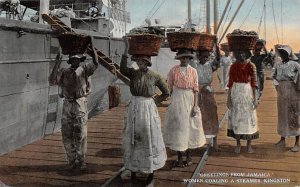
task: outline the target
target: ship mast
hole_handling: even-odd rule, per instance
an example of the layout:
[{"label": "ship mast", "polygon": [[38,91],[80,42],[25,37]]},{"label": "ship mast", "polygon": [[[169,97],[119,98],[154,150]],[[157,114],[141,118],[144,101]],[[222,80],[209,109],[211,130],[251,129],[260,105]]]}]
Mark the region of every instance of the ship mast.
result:
[{"label": "ship mast", "polygon": [[210,22],[210,0],[206,0],[206,33],[211,33]]},{"label": "ship mast", "polygon": [[219,19],[218,16],[218,0],[214,0],[214,35],[217,35],[217,31],[218,19]]},{"label": "ship mast", "polygon": [[188,0],[188,18],[187,27],[188,31],[191,31],[192,20],[191,19],[191,0]]},{"label": "ship mast", "polygon": [[40,0],[40,4],[39,15],[39,23],[43,23],[43,20],[41,16],[43,14],[49,14],[49,6],[50,0]]}]

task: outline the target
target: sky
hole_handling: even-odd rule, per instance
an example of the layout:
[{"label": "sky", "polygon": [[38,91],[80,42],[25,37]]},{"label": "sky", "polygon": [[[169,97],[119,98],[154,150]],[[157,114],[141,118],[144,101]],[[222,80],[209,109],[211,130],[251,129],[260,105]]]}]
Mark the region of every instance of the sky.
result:
[{"label": "sky", "polygon": [[[300,51],[300,0],[266,0],[266,22],[263,19],[260,28],[259,37],[267,40],[267,48],[268,50],[278,43],[287,44],[291,46],[295,52]],[[150,17],[151,19],[152,25],[155,25],[154,20],[159,18],[161,25],[184,24],[187,20],[187,4],[188,0],[127,0],[126,10],[130,12],[131,18],[131,24],[126,28],[130,29],[145,24],[144,20]],[[264,0],[244,0],[244,2],[234,21],[228,31],[231,32],[235,29],[240,29],[250,31],[250,30],[259,31],[259,26],[263,12]],[[206,18],[205,17],[206,13],[204,8],[206,0],[192,0],[192,21],[205,31],[205,27],[204,26]],[[233,16],[241,0],[231,0],[228,10],[228,14],[225,15],[223,23],[218,33],[219,39]],[[220,18],[228,0],[218,0],[219,4],[219,16]],[[213,26],[213,10],[211,12],[211,26]],[[266,35],[265,36],[264,28],[265,22],[266,24]],[[213,0],[211,0],[211,10],[213,6]]]}]

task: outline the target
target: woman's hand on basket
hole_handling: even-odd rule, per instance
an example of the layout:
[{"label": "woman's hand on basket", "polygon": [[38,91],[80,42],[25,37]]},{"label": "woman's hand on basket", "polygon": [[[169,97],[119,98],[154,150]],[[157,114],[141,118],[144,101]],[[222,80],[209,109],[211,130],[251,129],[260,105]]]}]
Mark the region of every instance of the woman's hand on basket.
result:
[{"label": "woman's hand on basket", "polygon": [[125,49],[124,54],[127,54],[128,52],[129,46],[128,37],[127,36],[123,36],[123,40],[125,45]]},{"label": "woman's hand on basket", "polygon": [[57,64],[58,62],[60,64],[62,61],[62,56],[60,52],[59,50],[56,56],[56,60],[55,58]]}]

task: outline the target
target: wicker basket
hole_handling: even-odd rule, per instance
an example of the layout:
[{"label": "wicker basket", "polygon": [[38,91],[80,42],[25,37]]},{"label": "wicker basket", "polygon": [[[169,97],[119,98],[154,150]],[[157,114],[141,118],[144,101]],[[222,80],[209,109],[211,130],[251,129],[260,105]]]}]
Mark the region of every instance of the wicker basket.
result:
[{"label": "wicker basket", "polygon": [[257,35],[228,35],[226,36],[227,38],[230,52],[231,51],[238,51],[249,50],[253,50],[255,46],[256,42],[256,41],[258,37]]},{"label": "wicker basket", "polygon": [[151,34],[134,34],[128,36],[129,48],[129,49],[128,53],[131,55],[140,55],[153,56],[157,56],[159,52],[163,38],[163,37],[157,35]]},{"label": "wicker basket", "polygon": [[215,35],[208,34],[202,33],[200,35],[198,50],[203,51],[201,50],[213,51],[214,43],[214,41]]},{"label": "wicker basket", "polygon": [[59,43],[62,49],[62,53],[65,55],[70,54],[81,54],[85,53],[86,50],[88,45],[89,44],[91,39],[90,36],[83,35],[72,33],[64,33],[58,36]]},{"label": "wicker basket", "polygon": [[184,32],[173,32],[171,33],[167,33],[167,37],[169,44],[170,48],[172,51],[176,51],[179,49],[185,49],[192,50],[196,51],[198,48],[200,36],[200,33]]},{"label": "wicker basket", "polygon": [[225,51],[229,51],[229,44],[227,43],[223,43],[219,46],[221,46],[221,50],[227,52]]}]

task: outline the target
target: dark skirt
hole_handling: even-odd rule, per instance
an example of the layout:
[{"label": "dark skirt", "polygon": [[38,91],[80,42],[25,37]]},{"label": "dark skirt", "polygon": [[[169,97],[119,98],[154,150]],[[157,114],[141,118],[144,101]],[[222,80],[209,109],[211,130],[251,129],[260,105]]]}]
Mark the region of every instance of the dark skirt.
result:
[{"label": "dark skirt", "polygon": [[300,124],[300,92],[296,91],[294,83],[291,81],[280,81],[278,86],[277,87],[277,98],[278,118],[278,122],[277,131],[279,135],[283,137],[288,136],[299,136],[300,134],[300,128],[299,130]]},{"label": "dark skirt", "polygon": [[211,135],[215,136],[218,134],[219,128],[217,110],[217,104],[214,97],[213,93],[209,91],[203,87],[201,88],[200,86],[199,97],[199,105],[201,112],[203,129],[205,135]]},{"label": "dark skirt", "polygon": [[257,132],[253,134],[235,134],[233,130],[229,129],[227,129],[227,136],[230,137],[234,138],[234,139],[249,140],[258,139],[259,137],[259,132]]}]

